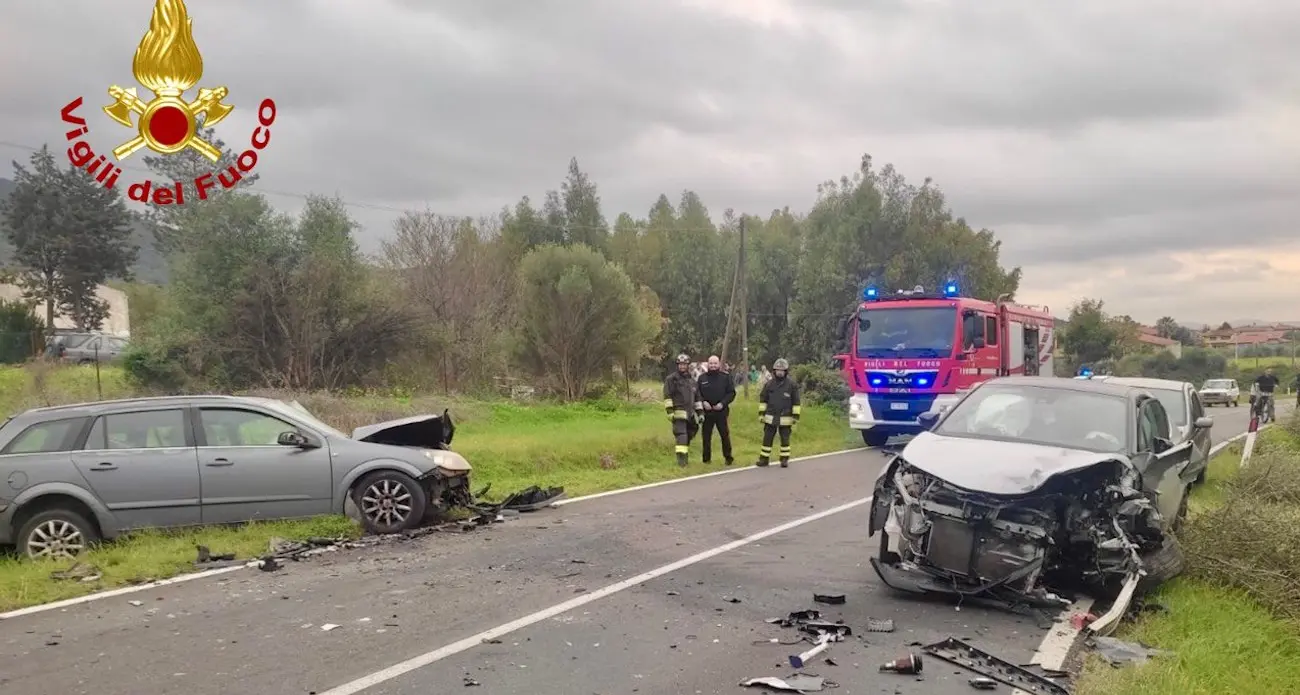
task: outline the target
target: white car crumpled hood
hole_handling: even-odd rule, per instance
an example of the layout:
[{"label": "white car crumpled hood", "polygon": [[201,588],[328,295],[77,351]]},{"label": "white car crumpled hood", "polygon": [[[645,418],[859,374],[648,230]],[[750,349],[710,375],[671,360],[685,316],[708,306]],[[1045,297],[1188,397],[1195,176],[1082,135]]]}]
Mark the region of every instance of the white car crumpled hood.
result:
[{"label": "white car crumpled hood", "polygon": [[1132,466],[1126,455],[1118,453],[1101,453],[1054,446],[961,437],[946,437],[923,431],[905,446],[900,455],[910,466],[962,489],[996,495],[1023,495],[1039,489],[1055,476],[1082,470],[1109,461],[1117,461]]}]

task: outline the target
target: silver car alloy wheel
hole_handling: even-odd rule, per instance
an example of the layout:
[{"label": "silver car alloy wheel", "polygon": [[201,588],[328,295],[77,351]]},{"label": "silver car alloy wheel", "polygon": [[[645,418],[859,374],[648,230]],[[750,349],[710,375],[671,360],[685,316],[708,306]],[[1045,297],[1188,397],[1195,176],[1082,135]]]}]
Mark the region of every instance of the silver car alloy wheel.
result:
[{"label": "silver car alloy wheel", "polygon": [[402,524],[408,518],[412,510],[412,494],[403,483],[389,479],[381,479],[369,486],[361,497],[361,511],[366,518],[380,525]]},{"label": "silver car alloy wheel", "polygon": [[30,534],[26,544],[27,554],[33,558],[71,558],[81,553],[86,548],[86,540],[84,534],[76,525],[61,519],[51,519],[35,527]]}]

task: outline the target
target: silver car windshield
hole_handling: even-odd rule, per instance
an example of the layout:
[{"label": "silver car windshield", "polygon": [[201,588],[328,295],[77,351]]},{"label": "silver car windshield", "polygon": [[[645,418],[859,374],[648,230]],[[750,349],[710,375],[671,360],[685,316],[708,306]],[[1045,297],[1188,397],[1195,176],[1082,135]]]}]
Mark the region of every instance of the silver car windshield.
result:
[{"label": "silver car windshield", "polygon": [[1109,453],[1128,451],[1128,403],[1125,398],[1092,392],[1041,386],[987,384],[977,389],[955,407],[934,431],[938,435],[987,438]]},{"label": "silver car windshield", "polygon": [[1203,389],[1208,390],[1228,390],[1232,388],[1234,382],[1231,380],[1209,380],[1204,383]]},{"label": "silver car windshield", "polygon": [[350,439],[350,437],[317,418],[304,407],[296,401],[290,402],[275,400],[266,402],[267,407],[274,409],[299,420],[333,437],[344,439]]}]

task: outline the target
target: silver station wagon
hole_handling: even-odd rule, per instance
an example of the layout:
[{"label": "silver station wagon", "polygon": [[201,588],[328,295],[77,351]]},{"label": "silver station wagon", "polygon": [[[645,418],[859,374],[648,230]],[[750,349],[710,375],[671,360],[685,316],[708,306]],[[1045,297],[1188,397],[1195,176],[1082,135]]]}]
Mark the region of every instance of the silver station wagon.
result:
[{"label": "silver station wagon", "polygon": [[33,409],[8,419],[0,430],[0,545],[13,545],[30,557],[64,557],[77,555],[90,544],[136,529],[178,527],[341,514],[350,499],[370,533],[393,533],[419,525],[429,511],[470,502],[468,461],[448,448],[455,430],[448,413],[420,416],[359,428],[350,437],[321,421],[297,403],[265,398],[210,395],[128,399]]}]

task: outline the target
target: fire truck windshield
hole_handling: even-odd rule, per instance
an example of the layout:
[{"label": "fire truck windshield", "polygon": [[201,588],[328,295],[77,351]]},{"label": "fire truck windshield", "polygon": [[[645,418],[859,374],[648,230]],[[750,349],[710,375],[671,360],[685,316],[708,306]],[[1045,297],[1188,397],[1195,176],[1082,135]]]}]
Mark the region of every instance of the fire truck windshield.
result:
[{"label": "fire truck windshield", "polygon": [[859,310],[855,348],[857,358],[939,358],[952,356],[956,334],[956,309],[951,307],[882,307]]}]

